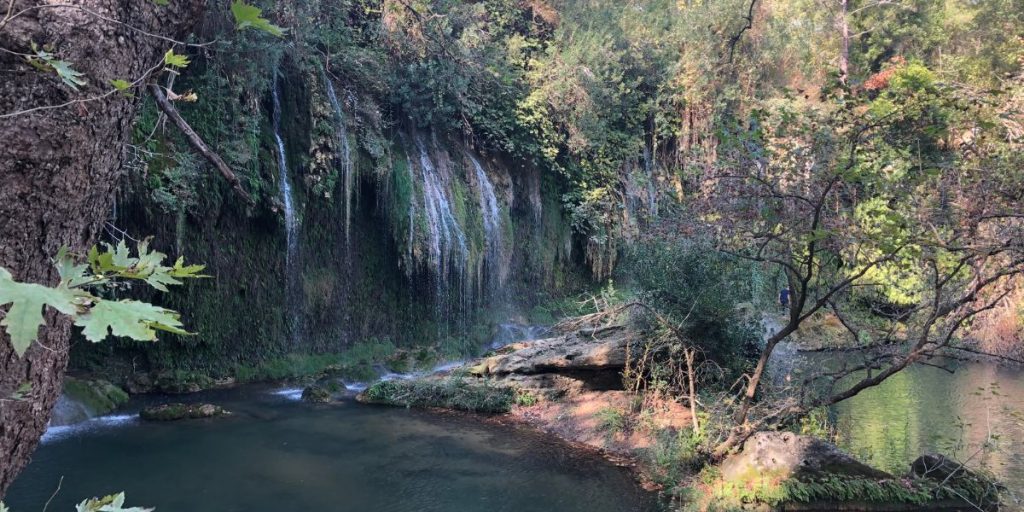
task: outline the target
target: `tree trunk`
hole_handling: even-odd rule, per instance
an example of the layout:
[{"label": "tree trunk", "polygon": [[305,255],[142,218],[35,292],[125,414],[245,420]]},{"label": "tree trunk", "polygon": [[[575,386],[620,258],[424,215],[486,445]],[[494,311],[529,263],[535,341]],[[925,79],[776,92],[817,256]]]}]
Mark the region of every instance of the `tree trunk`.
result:
[{"label": "tree trunk", "polygon": [[840,0],[839,28],[841,39],[839,63],[839,80],[842,85],[846,86],[848,81],[849,65],[849,48],[850,42],[849,25],[847,17],[848,15],[848,0]]},{"label": "tree trunk", "polygon": [[[144,90],[135,88],[132,95],[114,93],[95,99],[111,90],[110,80],[136,81],[158,66],[163,53],[174,44],[156,35],[180,39],[200,16],[204,0],[173,0],[164,7],[150,1],[78,0],[14,0],[0,11],[0,50],[0,79],[0,263],[19,280],[54,285],[58,278],[50,260],[62,245],[80,253],[94,243],[112,206],[115,191],[123,174],[120,158]],[[70,321],[48,310],[37,340],[21,358],[15,354],[6,334],[0,333],[0,498],[27,462],[47,424],[60,390],[68,359]],[[32,53],[30,42],[51,48],[56,57],[67,62],[89,82],[76,93],[53,72],[29,66],[24,58],[9,52]],[[16,390],[27,382],[32,389],[24,399],[11,399]],[[65,107],[11,114],[74,101]]]}]

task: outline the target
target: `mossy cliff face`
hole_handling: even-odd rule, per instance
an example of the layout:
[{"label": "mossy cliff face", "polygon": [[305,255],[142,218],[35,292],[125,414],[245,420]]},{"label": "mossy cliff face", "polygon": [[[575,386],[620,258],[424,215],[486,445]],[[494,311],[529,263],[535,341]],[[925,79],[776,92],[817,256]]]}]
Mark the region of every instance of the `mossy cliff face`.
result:
[{"label": "mossy cliff face", "polygon": [[[278,168],[268,90],[250,99],[249,108],[221,99],[218,109],[244,117],[232,124],[259,129],[240,138],[228,157],[260,200],[256,207],[247,207],[216,175],[191,158],[183,146],[170,138],[159,143],[167,151],[176,151],[177,160],[149,160],[121,194],[111,224],[111,236],[154,237],[154,245],[171,256],[204,263],[211,278],[189,283],[167,294],[143,296],[181,312],[194,337],[165,336],[155,344],[120,342],[75,346],[76,366],[113,368],[126,375],[141,371],[226,377],[289,353],[339,353],[358,342],[387,339],[396,346],[435,345],[444,338],[486,335],[487,312],[496,308],[522,308],[583,283],[585,271],[573,261],[571,230],[562,215],[556,182],[542,179],[538,170],[498,154],[481,154],[458,138],[419,129],[401,130],[391,137],[356,135],[367,128],[352,92],[328,94],[326,76],[317,65],[289,56],[278,64],[282,135],[298,221],[297,261],[289,278],[284,222],[274,199],[280,196]],[[344,92],[349,86],[340,82],[332,87]],[[292,278],[295,293],[286,293]]]}]

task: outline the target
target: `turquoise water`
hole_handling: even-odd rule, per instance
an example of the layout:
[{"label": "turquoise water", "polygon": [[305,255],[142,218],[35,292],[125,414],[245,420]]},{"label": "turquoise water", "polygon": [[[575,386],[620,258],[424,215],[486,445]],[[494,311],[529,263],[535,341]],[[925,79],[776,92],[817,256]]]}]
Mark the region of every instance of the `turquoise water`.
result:
[{"label": "turquoise water", "polygon": [[656,510],[652,497],[640,489],[627,471],[551,438],[523,428],[493,424],[469,416],[360,405],[354,402],[317,406],[291,400],[264,389],[251,388],[195,397],[222,404],[236,413],[232,417],[169,423],[145,423],[126,415],[91,422],[74,429],[53,429],[4,499],[14,512],[40,510],[63,476],[63,484],[48,511],[70,511],[81,498],[125,490],[129,505],[156,507],[157,511],[222,512],[300,511],[403,512],[513,512],[616,512]]}]

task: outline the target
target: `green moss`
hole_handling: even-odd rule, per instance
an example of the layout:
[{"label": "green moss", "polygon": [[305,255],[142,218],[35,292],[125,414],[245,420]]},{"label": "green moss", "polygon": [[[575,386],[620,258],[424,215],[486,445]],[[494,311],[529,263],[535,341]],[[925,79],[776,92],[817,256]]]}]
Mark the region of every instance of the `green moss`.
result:
[{"label": "green moss", "polygon": [[332,353],[316,355],[292,354],[267,360],[255,366],[239,365],[235,370],[235,377],[240,382],[275,381],[304,378],[323,374],[329,370],[339,368],[343,359],[343,354]]},{"label": "green moss", "polygon": [[67,376],[64,381],[64,391],[70,398],[81,403],[94,415],[102,415],[112,411],[129,399],[128,394],[122,389],[105,380],[85,380]]}]

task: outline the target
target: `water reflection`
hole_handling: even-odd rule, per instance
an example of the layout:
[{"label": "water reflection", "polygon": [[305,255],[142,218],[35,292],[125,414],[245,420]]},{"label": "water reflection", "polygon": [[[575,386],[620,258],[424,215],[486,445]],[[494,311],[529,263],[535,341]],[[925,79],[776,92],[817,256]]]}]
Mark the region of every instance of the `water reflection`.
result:
[{"label": "water reflection", "polygon": [[[994,364],[972,363],[959,365],[952,374],[933,367],[915,366],[894,376],[882,384],[833,407],[842,446],[869,462],[891,471],[904,472],[909,463],[920,454],[931,451],[954,454],[962,460],[971,457],[971,465],[988,469],[1019,491],[1024,491],[1024,446],[1019,442],[1024,436],[1020,413],[1024,408],[1024,382],[1017,371],[1001,368]],[[991,434],[995,439],[994,449],[978,451]]]}]

